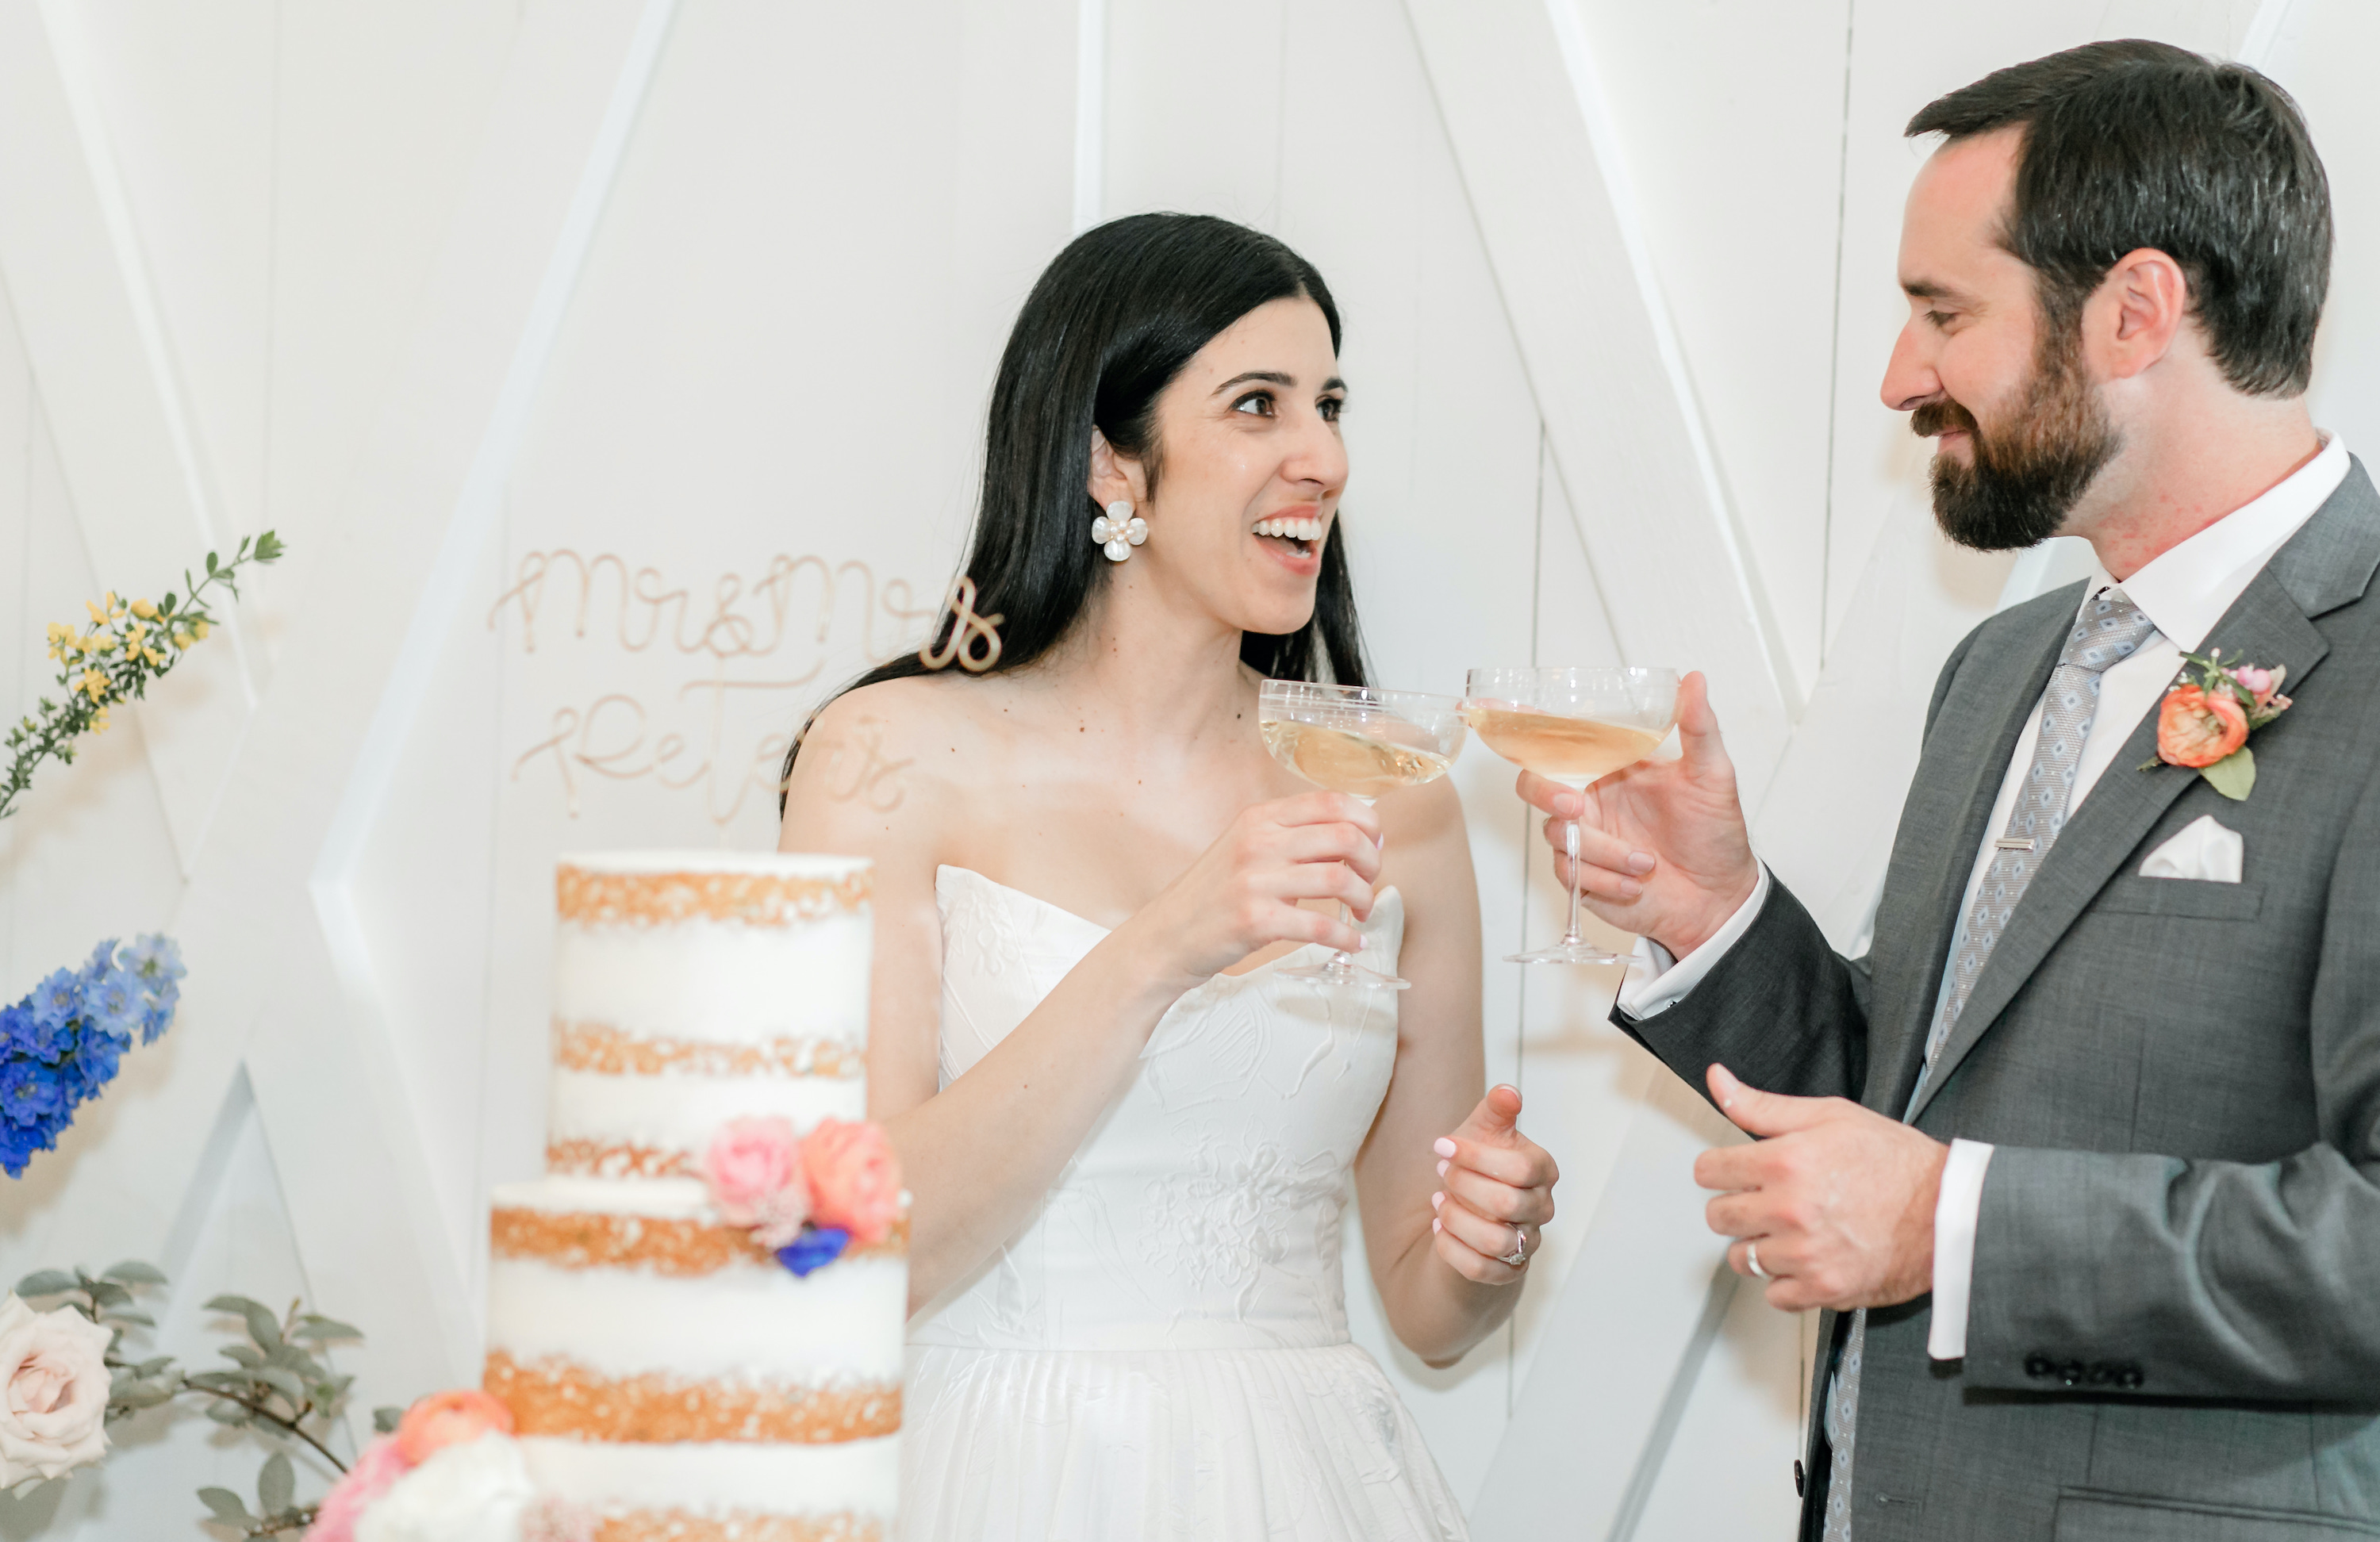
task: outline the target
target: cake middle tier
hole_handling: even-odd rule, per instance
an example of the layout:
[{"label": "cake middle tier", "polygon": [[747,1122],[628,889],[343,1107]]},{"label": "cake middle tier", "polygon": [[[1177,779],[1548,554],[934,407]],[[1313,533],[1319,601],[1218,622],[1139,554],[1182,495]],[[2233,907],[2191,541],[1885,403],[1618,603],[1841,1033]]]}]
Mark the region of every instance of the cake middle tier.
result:
[{"label": "cake middle tier", "polygon": [[547,1170],[554,1175],[613,1178],[693,1177],[699,1172],[703,1155],[722,1127],[738,1118],[775,1116],[788,1120],[799,1135],[825,1118],[856,1122],[866,1117],[866,1083],[860,1075],[703,1075],[674,1070],[651,1074],[600,1068],[568,1057],[558,1027],[556,1062],[549,1087]]},{"label": "cake middle tier", "polygon": [[712,1223],[698,1183],[549,1179],[498,1188],[492,1217],[486,1388],[512,1409],[520,1433],[629,1443],[749,1441],[815,1444],[874,1438],[898,1430],[907,1289],[905,1229],[798,1278],[740,1230]]}]

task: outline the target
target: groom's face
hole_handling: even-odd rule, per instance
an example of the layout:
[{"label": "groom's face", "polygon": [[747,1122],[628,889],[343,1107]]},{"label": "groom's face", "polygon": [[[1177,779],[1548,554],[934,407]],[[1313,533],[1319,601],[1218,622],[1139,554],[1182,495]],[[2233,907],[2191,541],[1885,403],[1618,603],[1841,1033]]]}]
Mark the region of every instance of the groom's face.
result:
[{"label": "groom's face", "polygon": [[1912,431],[1937,442],[1931,480],[1937,520],[1949,539],[1977,550],[2029,547],[2059,531],[2075,504],[2118,448],[2118,437],[2082,369],[2073,324],[2053,327],[2041,311],[2033,270],[2000,243],[2022,141],[2014,129],[1948,144],[1930,158],[1912,186],[1904,218],[1899,275],[1912,307],[1882,385],[1885,405],[1912,414]]}]

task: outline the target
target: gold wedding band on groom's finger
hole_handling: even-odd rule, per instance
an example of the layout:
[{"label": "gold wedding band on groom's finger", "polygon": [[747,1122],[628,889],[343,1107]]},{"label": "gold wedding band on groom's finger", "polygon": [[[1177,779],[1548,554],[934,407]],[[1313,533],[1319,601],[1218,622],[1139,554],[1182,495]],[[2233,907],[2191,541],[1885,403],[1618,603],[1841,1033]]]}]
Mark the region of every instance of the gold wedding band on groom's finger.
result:
[{"label": "gold wedding band on groom's finger", "polygon": [[1746,1240],[1746,1265],[1750,1274],[1766,1281],[1773,1279],[1760,1264],[1757,1254],[1756,1242]]}]

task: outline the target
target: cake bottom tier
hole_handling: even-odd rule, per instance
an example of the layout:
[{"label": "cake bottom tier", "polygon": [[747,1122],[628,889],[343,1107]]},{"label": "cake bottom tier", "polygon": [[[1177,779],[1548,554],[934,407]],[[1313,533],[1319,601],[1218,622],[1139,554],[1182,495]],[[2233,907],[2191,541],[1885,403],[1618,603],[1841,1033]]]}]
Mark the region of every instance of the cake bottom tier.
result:
[{"label": "cake bottom tier", "polygon": [[585,1506],[598,1516],[597,1542],[892,1542],[899,1475],[899,1436],[889,1436],[821,1444],[777,1444],[743,1441],[663,1444],[591,1441],[529,1436],[520,1441],[531,1477],[540,1490]]}]

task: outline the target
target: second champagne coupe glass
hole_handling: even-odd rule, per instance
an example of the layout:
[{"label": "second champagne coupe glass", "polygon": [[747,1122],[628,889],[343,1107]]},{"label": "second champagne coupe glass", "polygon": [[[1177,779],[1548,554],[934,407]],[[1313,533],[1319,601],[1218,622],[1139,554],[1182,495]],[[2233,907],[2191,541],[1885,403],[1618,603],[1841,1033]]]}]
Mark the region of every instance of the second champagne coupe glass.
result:
[{"label": "second champagne coupe glass", "polygon": [[[1463,703],[1455,698],[1369,687],[1267,680],[1260,689],[1259,725],[1268,750],[1278,762],[1306,781],[1370,804],[1384,792],[1427,783],[1446,773],[1464,737]],[[1283,968],[1282,977],[1370,989],[1402,990],[1411,982],[1359,966],[1349,953],[1339,952],[1326,964]]]},{"label": "second champagne coupe glass", "polygon": [[[1541,776],[1580,791],[1603,776],[1648,757],[1674,723],[1680,679],[1673,670],[1632,668],[1532,668],[1473,669],[1467,676],[1463,715],[1480,740],[1500,756]],[[1565,848],[1572,867],[1568,928],[1562,939],[1549,948],[1508,956],[1507,962],[1612,965],[1625,960],[1587,941],[1581,933],[1577,872],[1579,825],[1567,824]]]}]

